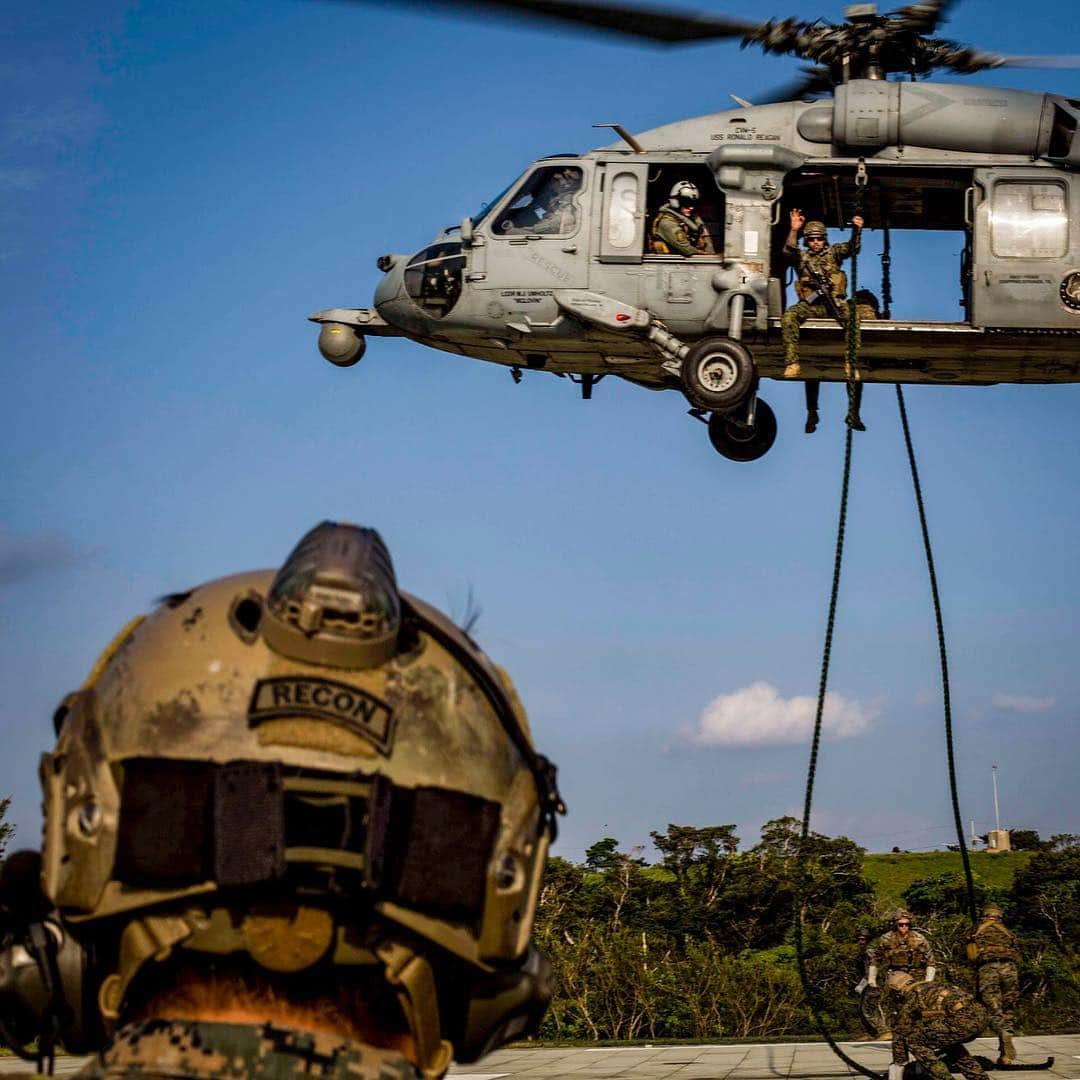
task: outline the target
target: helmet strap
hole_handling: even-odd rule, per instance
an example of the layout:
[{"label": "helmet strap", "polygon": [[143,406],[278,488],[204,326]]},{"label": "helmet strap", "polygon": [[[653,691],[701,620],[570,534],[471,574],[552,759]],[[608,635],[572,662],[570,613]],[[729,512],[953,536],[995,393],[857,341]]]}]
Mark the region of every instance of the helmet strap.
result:
[{"label": "helmet strap", "polygon": [[174,947],[192,936],[200,928],[184,917],[156,915],[135,920],[128,924],[121,935],[119,953],[119,969],[103,979],[98,996],[98,1005],[108,1027],[112,1028],[118,1020],[122,1003],[127,990],[138,971],[151,959],[162,961],[170,955]]},{"label": "helmet strap", "polygon": [[399,1003],[413,1036],[416,1048],[418,1069],[427,1080],[437,1080],[445,1074],[452,1058],[453,1050],[452,1044],[441,1038],[438,1002],[433,972],[429,960],[412,949],[398,942],[384,941],[373,950],[385,966],[386,979],[395,989]]}]

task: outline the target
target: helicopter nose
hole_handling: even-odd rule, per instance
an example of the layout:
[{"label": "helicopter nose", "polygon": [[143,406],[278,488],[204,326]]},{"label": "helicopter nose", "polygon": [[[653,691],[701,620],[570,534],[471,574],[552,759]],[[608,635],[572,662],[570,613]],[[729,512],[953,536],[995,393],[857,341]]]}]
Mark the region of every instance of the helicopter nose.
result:
[{"label": "helicopter nose", "polygon": [[384,275],[378,282],[375,293],[375,301],[376,307],[393,300],[403,293],[404,279],[403,271],[407,259],[401,255],[392,254],[379,257],[377,265]]}]

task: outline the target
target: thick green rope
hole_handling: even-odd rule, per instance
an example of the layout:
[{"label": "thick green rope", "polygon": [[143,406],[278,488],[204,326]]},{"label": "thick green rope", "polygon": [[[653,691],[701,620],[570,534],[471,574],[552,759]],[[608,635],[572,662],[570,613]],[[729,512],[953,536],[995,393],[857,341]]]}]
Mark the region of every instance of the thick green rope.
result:
[{"label": "thick green rope", "polygon": [[948,772],[955,828],[965,876],[968,911],[972,924],[976,923],[976,902],[973,878],[963,828],[959,804],[954,752],[948,660],[937,578],[925,512],[925,508],[902,388],[898,382],[895,388],[919,517],[935,616],[942,681],[944,717]]},{"label": "thick green rope", "polygon": [[[832,580],[807,781],[797,866],[797,895],[794,924],[797,967],[805,998],[817,1031],[835,1054],[851,1068],[871,1080],[882,1080],[883,1075],[864,1066],[843,1051],[828,1030],[821,1015],[816,988],[812,986],[807,972],[803,933],[803,921],[807,905],[809,840],[813,793],[820,743],[842,566],[851,471],[853,430],[849,425],[846,429],[843,472]],[[857,254],[852,244],[851,291],[848,303],[847,347],[848,373],[855,371],[858,360],[859,341],[854,296],[857,285]],[[861,213],[862,189],[857,188],[856,213]],[[848,381],[849,411],[853,406],[853,383]]]}]

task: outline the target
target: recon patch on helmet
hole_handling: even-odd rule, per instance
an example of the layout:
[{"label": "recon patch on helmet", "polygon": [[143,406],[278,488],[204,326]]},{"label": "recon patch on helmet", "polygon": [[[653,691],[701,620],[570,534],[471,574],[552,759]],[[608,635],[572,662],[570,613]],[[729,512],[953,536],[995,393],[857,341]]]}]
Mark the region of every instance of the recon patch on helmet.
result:
[{"label": "recon patch on helmet", "polygon": [[394,728],[394,713],[388,704],[358,687],[323,678],[289,676],[280,676],[259,680],[255,685],[248,711],[248,727],[254,728],[269,720],[307,716],[331,722],[367,739],[384,755],[389,754],[393,742]]}]

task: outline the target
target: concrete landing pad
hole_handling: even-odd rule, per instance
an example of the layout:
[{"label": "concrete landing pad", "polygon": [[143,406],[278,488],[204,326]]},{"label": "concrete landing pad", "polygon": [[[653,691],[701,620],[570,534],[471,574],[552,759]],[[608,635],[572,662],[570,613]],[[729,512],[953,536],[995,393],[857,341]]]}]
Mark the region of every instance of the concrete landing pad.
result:
[{"label": "concrete landing pad", "polygon": [[[769,1044],[719,1045],[634,1046],[508,1049],[495,1052],[476,1065],[452,1067],[452,1080],[607,1080],[763,1080],[830,1080],[860,1075],[853,1072],[823,1043],[775,1043]],[[1020,1059],[1041,1060],[1054,1055],[1056,1064],[1047,1072],[990,1073],[993,1077],[1055,1077],[1080,1080],[1080,1035],[1017,1037],[1015,1041]],[[877,1042],[841,1043],[842,1048],[854,1059],[876,1071],[885,1072],[891,1060],[890,1044]],[[32,1072],[34,1067],[12,1056],[0,1058],[0,1075]],[[56,1076],[70,1076],[82,1066],[86,1058],[62,1057],[56,1061]],[[996,1039],[980,1039],[968,1044],[977,1054],[996,1057]]]}]

